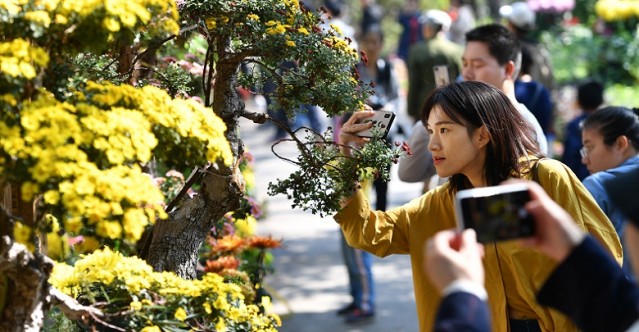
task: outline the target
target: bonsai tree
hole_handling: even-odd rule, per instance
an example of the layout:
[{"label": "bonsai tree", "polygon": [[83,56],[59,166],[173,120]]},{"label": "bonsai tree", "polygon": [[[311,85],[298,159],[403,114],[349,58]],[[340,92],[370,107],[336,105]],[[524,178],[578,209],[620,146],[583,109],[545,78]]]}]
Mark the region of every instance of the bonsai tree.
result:
[{"label": "bonsai tree", "polygon": [[[133,329],[164,321],[179,327],[209,326],[240,330],[274,328],[278,320],[250,306],[261,301],[241,286],[249,282],[233,277],[218,278],[211,273],[197,277],[198,249],[224,215],[243,207],[244,181],[239,167],[245,151],[237,126],[242,116],[258,123],[270,121],[294,134],[286,124],[274,120],[265,113],[247,111],[235,88],[241,86],[260,89],[267,79],[275,83],[274,104],[292,117],[301,104],[320,105],[330,116],[360,110],[371,86],[360,81],[354,66],[361,57],[334,27],[322,28],[322,11],[313,12],[296,0],[221,0],[193,1],[149,0],[86,1],[64,0],[0,2],[0,29],[4,32],[0,44],[0,183],[4,189],[3,201],[13,201],[34,213],[18,215],[6,202],[0,213],[0,271],[6,272],[0,278],[0,326],[8,330],[37,329],[50,305],[58,304],[63,313],[89,327]],[[401,147],[390,148],[377,139],[350,158],[341,157],[329,133],[308,133],[307,138],[291,135],[300,149],[300,170],[270,189],[272,194],[286,193],[297,207],[328,215],[339,208],[338,198],[355,190],[356,181],[376,176],[389,177],[385,166],[401,154]],[[163,54],[187,57],[183,48],[196,39],[206,48],[196,86],[192,76],[175,64],[164,65],[158,58]],[[158,167],[191,172],[182,189],[167,204],[160,189],[153,185],[152,176]],[[65,248],[70,238],[81,242],[73,247],[77,253],[92,253],[71,266],[52,262],[47,255],[61,260],[70,259]],[[295,61],[296,70],[278,70],[284,61]],[[260,70],[238,71],[242,62]],[[197,196],[185,195],[190,187],[198,186]],[[200,91],[201,103],[190,97]],[[174,272],[175,279],[160,272]]]}]

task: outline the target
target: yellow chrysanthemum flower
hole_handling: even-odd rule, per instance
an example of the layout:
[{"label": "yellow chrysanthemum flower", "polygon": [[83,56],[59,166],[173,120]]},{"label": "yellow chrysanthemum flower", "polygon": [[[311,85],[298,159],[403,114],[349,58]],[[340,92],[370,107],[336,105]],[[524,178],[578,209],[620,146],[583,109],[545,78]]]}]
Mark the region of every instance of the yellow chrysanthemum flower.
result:
[{"label": "yellow chrysanthemum flower", "polygon": [[78,244],[77,247],[78,251],[82,253],[92,252],[99,248],[100,244],[100,243],[95,237],[89,236],[83,236],[83,241]]},{"label": "yellow chrysanthemum flower", "polygon": [[180,307],[175,311],[174,315],[175,319],[176,319],[180,321],[185,321],[187,317],[187,312],[181,307]]},{"label": "yellow chrysanthemum flower", "polygon": [[208,302],[204,302],[203,305],[203,307],[205,311],[207,314],[211,314],[212,313],[212,309],[210,304]]},{"label": "yellow chrysanthemum flower", "polygon": [[132,301],[130,304],[130,306],[131,310],[138,311],[142,309],[142,303],[138,301]]},{"label": "yellow chrysanthemum flower", "polygon": [[96,234],[104,238],[117,239],[121,237],[122,231],[122,227],[119,222],[103,221],[97,224],[96,230]]},{"label": "yellow chrysanthemum flower", "polygon": [[36,66],[45,67],[49,61],[49,57],[46,51],[41,48],[32,46],[28,41],[18,38],[8,42],[0,42],[0,73],[13,77],[23,77],[27,79],[33,79],[37,73]]},{"label": "yellow chrysanthemum flower", "polygon": [[32,229],[29,227],[20,222],[16,222],[14,225],[13,230],[13,236],[15,241],[24,245],[27,245],[31,243],[31,239]]},{"label": "yellow chrysanthemum flower", "polygon": [[238,233],[246,236],[255,234],[255,231],[257,227],[257,220],[252,216],[248,216],[244,219],[239,219],[235,221],[235,226]]},{"label": "yellow chrysanthemum flower", "polygon": [[339,35],[343,35],[343,33],[341,29],[338,25],[334,24],[330,24],[329,26]]},{"label": "yellow chrysanthemum flower", "polygon": [[217,25],[215,18],[207,18],[205,21],[206,26],[209,30],[213,30],[216,29]]},{"label": "yellow chrysanthemum flower", "polygon": [[38,25],[48,28],[51,23],[51,19],[50,14],[46,11],[38,10],[36,11],[30,11],[25,13],[24,18],[29,21]]},{"label": "yellow chrysanthemum flower", "polygon": [[303,27],[299,27],[297,31],[302,34],[307,35],[309,35],[309,31],[305,28]]}]

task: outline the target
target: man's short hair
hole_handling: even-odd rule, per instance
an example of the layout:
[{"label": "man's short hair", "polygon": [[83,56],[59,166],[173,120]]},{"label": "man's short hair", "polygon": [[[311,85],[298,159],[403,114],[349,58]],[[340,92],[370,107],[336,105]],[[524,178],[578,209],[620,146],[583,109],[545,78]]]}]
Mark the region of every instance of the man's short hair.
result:
[{"label": "man's short hair", "polygon": [[488,46],[489,52],[497,61],[502,66],[511,61],[515,63],[517,73],[521,62],[521,46],[515,35],[510,32],[507,28],[502,25],[496,24],[489,24],[477,27],[466,33],[466,42],[480,42],[484,43]]}]

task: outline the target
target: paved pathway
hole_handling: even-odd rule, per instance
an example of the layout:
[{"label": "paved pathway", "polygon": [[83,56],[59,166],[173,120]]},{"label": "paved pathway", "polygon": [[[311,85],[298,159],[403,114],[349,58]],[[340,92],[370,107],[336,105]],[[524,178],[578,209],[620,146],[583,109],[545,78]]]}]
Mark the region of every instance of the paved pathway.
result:
[{"label": "paved pathway", "polygon": [[[341,317],[336,316],[335,311],[349,302],[347,274],[342,259],[339,244],[339,228],[332,218],[324,218],[290,207],[290,202],[282,195],[271,197],[266,195],[268,183],[287,176],[295,170],[294,166],[275,157],[270,149],[270,139],[275,132],[271,129],[258,129],[253,123],[243,122],[241,129],[242,137],[255,158],[255,173],[258,199],[267,201],[266,209],[267,217],[258,223],[258,233],[284,239],[284,248],[274,250],[275,262],[275,273],[266,277],[266,284],[273,292],[276,312],[283,317],[283,325],[280,330],[284,332],[343,331],[417,331],[418,327],[415,309],[410,260],[406,255],[396,255],[374,261],[374,276],[377,293],[377,316],[372,323],[357,325],[349,325],[344,323]],[[407,184],[398,180],[393,166],[393,177],[390,184],[389,199],[391,207],[405,203],[420,192],[422,184]],[[295,149],[283,146],[281,151],[286,156],[295,157]]]}]

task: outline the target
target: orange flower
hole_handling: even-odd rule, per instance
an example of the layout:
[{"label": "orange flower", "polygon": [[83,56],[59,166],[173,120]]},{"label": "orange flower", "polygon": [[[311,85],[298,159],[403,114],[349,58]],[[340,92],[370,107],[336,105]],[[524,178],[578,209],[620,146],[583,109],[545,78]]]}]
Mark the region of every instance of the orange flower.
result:
[{"label": "orange flower", "polygon": [[236,235],[228,235],[218,239],[212,243],[212,251],[217,253],[230,252],[236,253],[240,251],[244,248],[245,244],[244,239]]},{"label": "orange flower", "polygon": [[234,256],[224,256],[214,260],[206,260],[206,266],[204,269],[205,272],[209,272],[218,273],[224,270],[230,269],[231,270],[237,269],[240,263],[240,261]]},{"label": "orange flower", "polygon": [[272,238],[272,236],[264,237],[259,236],[255,236],[253,237],[248,239],[247,242],[248,246],[252,248],[265,249],[270,249],[277,248],[281,247],[282,243],[282,240],[277,240]]}]

